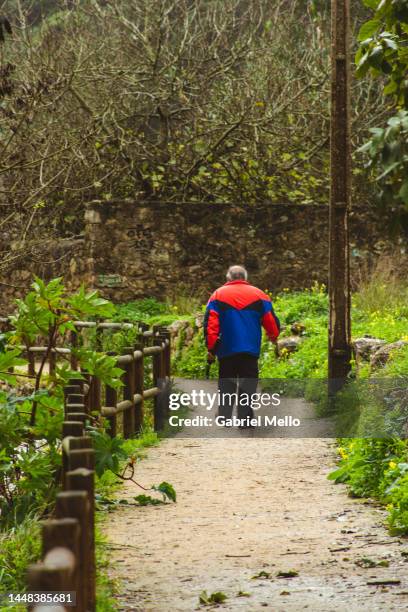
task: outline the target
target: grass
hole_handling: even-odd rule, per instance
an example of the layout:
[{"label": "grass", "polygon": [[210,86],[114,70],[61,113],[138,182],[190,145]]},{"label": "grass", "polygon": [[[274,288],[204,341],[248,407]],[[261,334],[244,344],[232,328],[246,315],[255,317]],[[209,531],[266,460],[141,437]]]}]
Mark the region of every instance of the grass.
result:
[{"label": "grass", "polygon": [[[0,534],[0,581],[2,593],[12,592],[13,593],[21,593],[25,591],[26,587],[26,573],[28,565],[37,561],[41,555],[41,538],[39,520],[37,516],[28,516],[22,522],[6,532]],[[24,606],[17,605],[12,609],[17,610],[26,610]],[[9,606],[0,607],[0,610],[10,609]]]},{"label": "grass", "polygon": [[119,590],[119,584],[109,576],[108,572],[109,564],[109,550],[106,538],[102,535],[103,523],[104,517],[101,521],[100,513],[96,513],[97,523],[95,535],[96,553],[96,564],[97,568],[96,581],[96,586],[97,608],[98,612],[114,612],[118,609],[116,604],[115,595]]},{"label": "grass", "polygon": [[[291,328],[292,323],[300,322],[305,325],[305,330],[299,350],[293,354],[285,353],[278,359],[275,355],[274,348],[264,337],[260,362],[260,374],[263,379],[293,379],[300,380],[327,378],[327,345],[328,299],[326,289],[323,285],[314,285],[311,289],[297,292],[284,291],[274,297],[274,307],[284,327],[281,338],[292,335]],[[353,295],[352,304],[353,338],[370,335],[392,342],[402,339],[408,340],[408,300],[405,299],[406,289],[393,283],[393,288],[381,311],[376,305],[376,291],[379,303],[383,303],[383,296],[388,292],[372,280],[369,289],[361,287],[360,291]],[[179,351],[174,365],[177,375],[201,379],[205,375],[206,355],[202,334],[197,334],[189,348]],[[393,359],[394,368],[398,369],[399,360],[402,360],[401,370],[405,368],[404,350]],[[212,375],[216,377],[217,369],[215,365],[212,370]]]},{"label": "grass", "polygon": [[400,258],[396,256],[385,256],[378,261],[373,271],[370,273],[364,269],[360,277],[355,294],[355,302],[358,310],[366,313],[375,312],[384,312],[388,310],[391,304],[395,307],[399,306],[408,314],[408,286],[401,272]]},{"label": "grass", "polygon": [[114,319],[118,321],[126,321],[130,322],[137,321],[141,321],[151,325],[155,324],[162,325],[168,325],[175,321],[182,319],[193,321],[194,314],[202,308],[197,300],[189,297],[179,295],[174,302],[167,301],[163,302],[159,302],[153,298],[147,298],[142,300],[138,300],[122,304],[116,306],[116,313]]}]

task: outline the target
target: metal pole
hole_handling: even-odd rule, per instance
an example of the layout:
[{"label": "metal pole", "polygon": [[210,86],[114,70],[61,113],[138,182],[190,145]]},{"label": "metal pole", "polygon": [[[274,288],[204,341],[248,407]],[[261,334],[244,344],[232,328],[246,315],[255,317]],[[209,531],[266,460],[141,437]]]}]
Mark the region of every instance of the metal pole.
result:
[{"label": "metal pole", "polygon": [[331,112],[331,175],[329,233],[329,298],[330,306],[329,329],[329,394],[334,395],[343,385],[350,370],[351,348],[349,245],[348,218],[351,195],[350,117],[350,61],[349,50],[350,16],[350,0],[332,0],[332,79]]}]

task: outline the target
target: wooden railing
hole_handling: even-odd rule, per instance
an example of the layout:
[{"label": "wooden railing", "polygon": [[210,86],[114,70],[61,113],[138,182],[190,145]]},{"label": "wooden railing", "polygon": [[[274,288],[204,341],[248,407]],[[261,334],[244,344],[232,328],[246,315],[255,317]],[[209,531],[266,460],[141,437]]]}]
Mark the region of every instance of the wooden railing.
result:
[{"label": "wooden railing", "polygon": [[[42,541],[43,561],[31,566],[28,570],[28,592],[50,593],[54,592],[59,594],[53,608],[54,612],[73,610],[84,612],[96,610],[95,520],[94,491],[95,457],[91,438],[85,435],[86,402],[78,399],[86,397],[84,381],[73,379],[66,389],[65,418],[62,434],[62,491],[56,495],[55,518],[42,522]],[[78,411],[75,415],[67,412],[67,406],[74,399]],[[76,603],[69,607],[60,601],[62,593]],[[28,608],[37,612],[51,609],[39,603]]]},{"label": "wooden railing", "polygon": [[[69,361],[72,370],[78,371],[78,360],[74,350],[79,346],[80,335],[84,329],[95,329],[96,335],[95,345],[97,349],[102,350],[104,332],[137,329],[137,341],[133,346],[124,348],[121,355],[117,355],[117,365],[124,369],[123,380],[124,386],[119,391],[101,383],[99,379],[82,371],[81,373],[86,379],[85,409],[84,414],[99,413],[110,421],[110,436],[118,435],[118,418],[121,414],[123,434],[126,439],[139,432],[142,426],[144,413],[143,406],[145,400],[153,398],[154,402],[153,417],[155,430],[158,431],[162,428],[168,412],[168,396],[167,391],[170,379],[171,355],[170,334],[164,326],[153,326],[151,330],[146,324],[76,321],[75,330],[71,332],[68,346],[49,349],[43,346],[20,347],[28,361],[28,375],[35,378],[38,359],[48,351],[47,364],[49,373],[53,375],[58,361]],[[152,387],[144,388],[144,373],[147,366],[152,372]],[[71,418],[80,411],[73,397],[68,407],[68,417]],[[10,329],[9,318],[0,318],[0,325],[5,330]],[[114,356],[114,352],[107,353]]]},{"label": "wooden railing", "polygon": [[[153,398],[153,417],[155,430],[162,429],[168,410],[168,398],[171,370],[171,353],[170,334],[166,328],[158,326],[149,329],[147,325],[140,323],[136,327],[137,343],[122,350],[122,355],[116,355],[117,365],[123,369],[123,386],[118,390],[104,384],[94,375],[81,371],[81,378],[72,378],[64,389],[64,419],[62,433],[62,451],[61,492],[56,495],[55,518],[42,522],[42,561],[30,567],[28,571],[28,592],[47,593],[75,593],[76,605],[67,606],[56,598],[52,608],[40,603],[29,604],[28,609],[37,612],[60,612],[72,610],[79,612],[94,612],[96,608],[95,581],[96,574],[95,559],[95,517],[94,494],[95,456],[91,438],[86,435],[86,423],[93,416],[102,415],[109,420],[109,433],[113,438],[121,428],[124,437],[129,438],[141,430],[144,417],[144,402]],[[59,360],[70,361],[72,371],[78,371],[78,362],[74,350],[80,343],[80,335],[84,329],[95,328],[97,348],[101,349],[104,344],[102,334],[107,330],[124,330],[134,328],[133,324],[82,322],[77,321],[68,346],[55,348],[50,351],[45,347],[37,346],[23,348],[28,360],[28,375],[36,377],[38,363],[36,357],[43,357],[48,350],[47,361],[49,372],[53,373]],[[145,368],[150,368],[152,376],[152,387],[145,388]],[[0,319],[0,325],[4,328],[9,328],[8,319]]]}]

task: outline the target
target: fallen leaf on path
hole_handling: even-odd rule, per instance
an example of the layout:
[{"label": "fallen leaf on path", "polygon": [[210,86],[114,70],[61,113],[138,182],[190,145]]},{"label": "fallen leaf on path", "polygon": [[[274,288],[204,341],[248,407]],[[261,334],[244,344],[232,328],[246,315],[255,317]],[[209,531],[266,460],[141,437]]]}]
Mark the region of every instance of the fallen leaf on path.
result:
[{"label": "fallen leaf on path", "polygon": [[237,597],[249,597],[252,595],[248,592],[240,591],[237,593]]},{"label": "fallen leaf on path", "polygon": [[350,550],[350,546],[344,546],[342,547],[330,549],[332,548],[329,548],[329,551],[334,553],[335,552],[339,552],[346,551]]},{"label": "fallen leaf on path", "polygon": [[362,557],[364,558],[357,559],[355,562],[356,565],[363,568],[384,567],[389,567],[389,562],[388,560],[384,560],[376,561],[367,557]]},{"label": "fallen leaf on path", "polygon": [[300,574],[297,571],[293,570],[290,570],[286,571],[281,571],[276,574],[277,577],[280,578],[291,578],[296,577]]},{"label": "fallen leaf on path", "polygon": [[212,595],[208,595],[206,591],[202,591],[200,595],[199,596],[199,603],[206,606],[214,604],[223,603],[227,598],[227,596],[222,592],[215,592],[210,594]]},{"label": "fallen leaf on path", "polygon": [[257,575],[252,576],[252,579],[256,579],[263,578],[267,579],[269,578],[271,574],[268,572],[264,571],[260,571]]},{"label": "fallen leaf on path", "polygon": [[367,581],[367,585],[377,586],[386,585],[397,585],[401,583],[401,580],[397,579],[386,579],[382,580],[377,580]]}]

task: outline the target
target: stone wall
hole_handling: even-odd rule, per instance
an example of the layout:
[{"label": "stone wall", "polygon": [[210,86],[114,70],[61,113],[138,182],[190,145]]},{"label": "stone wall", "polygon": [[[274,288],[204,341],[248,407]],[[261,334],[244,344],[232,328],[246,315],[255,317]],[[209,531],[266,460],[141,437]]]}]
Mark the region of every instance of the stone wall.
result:
[{"label": "stone wall", "polygon": [[5,248],[10,248],[10,258],[13,262],[7,268],[6,272],[0,273],[0,316],[4,316],[13,310],[13,302],[15,298],[24,296],[29,289],[34,275],[47,280],[59,276],[63,276],[67,286],[71,289],[75,289],[83,282],[88,283],[91,279],[89,272],[92,268],[87,260],[87,253],[84,247],[84,238],[69,239],[65,238],[49,240],[44,233],[41,241],[37,236],[34,244],[28,241],[25,249],[21,250],[19,241],[5,243]]},{"label": "stone wall", "polygon": [[[226,269],[230,264],[241,263],[247,267],[252,283],[274,291],[284,288],[309,288],[314,282],[327,283],[328,253],[328,209],[323,206],[302,206],[274,205],[239,206],[216,204],[179,204],[159,203],[147,205],[124,201],[90,203],[86,215],[85,241],[93,271],[93,283],[107,296],[115,301],[124,301],[144,296],[171,297],[179,293],[197,296],[204,299],[213,288],[224,282]],[[379,223],[375,209],[355,209],[350,216],[352,270],[391,248],[384,236],[383,221]]]},{"label": "stone wall", "polygon": [[[99,289],[105,296],[118,302],[144,297],[171,298],[178,294],[206,299],[210,291],[224,282],[226,269],[230,264],[241,263],[247,267],[251,281],[264,289],[300,288],[309,287],[315,282],[327,283],[328,245],[328,208],[323,206],[303,206],[267,204],[248,206],[207,204],[139,203],[134,201],[91,202],[86,208],[83,235],[77,239],[43,240],[33,250],[27,249],[27,256],[16,258],[13,266],[0,279],[0,315],[11,311],[13,298],[26,294],[34,273],[45,279],[61,275],[69,288],[76,289],[81,282]],[[404,242],[403,238],[387,240],[384,219],[378,220],[375,209],[359,208],[352,211],[350,219],[351,236],[352,270],[392,249],[396,242]]]}]

